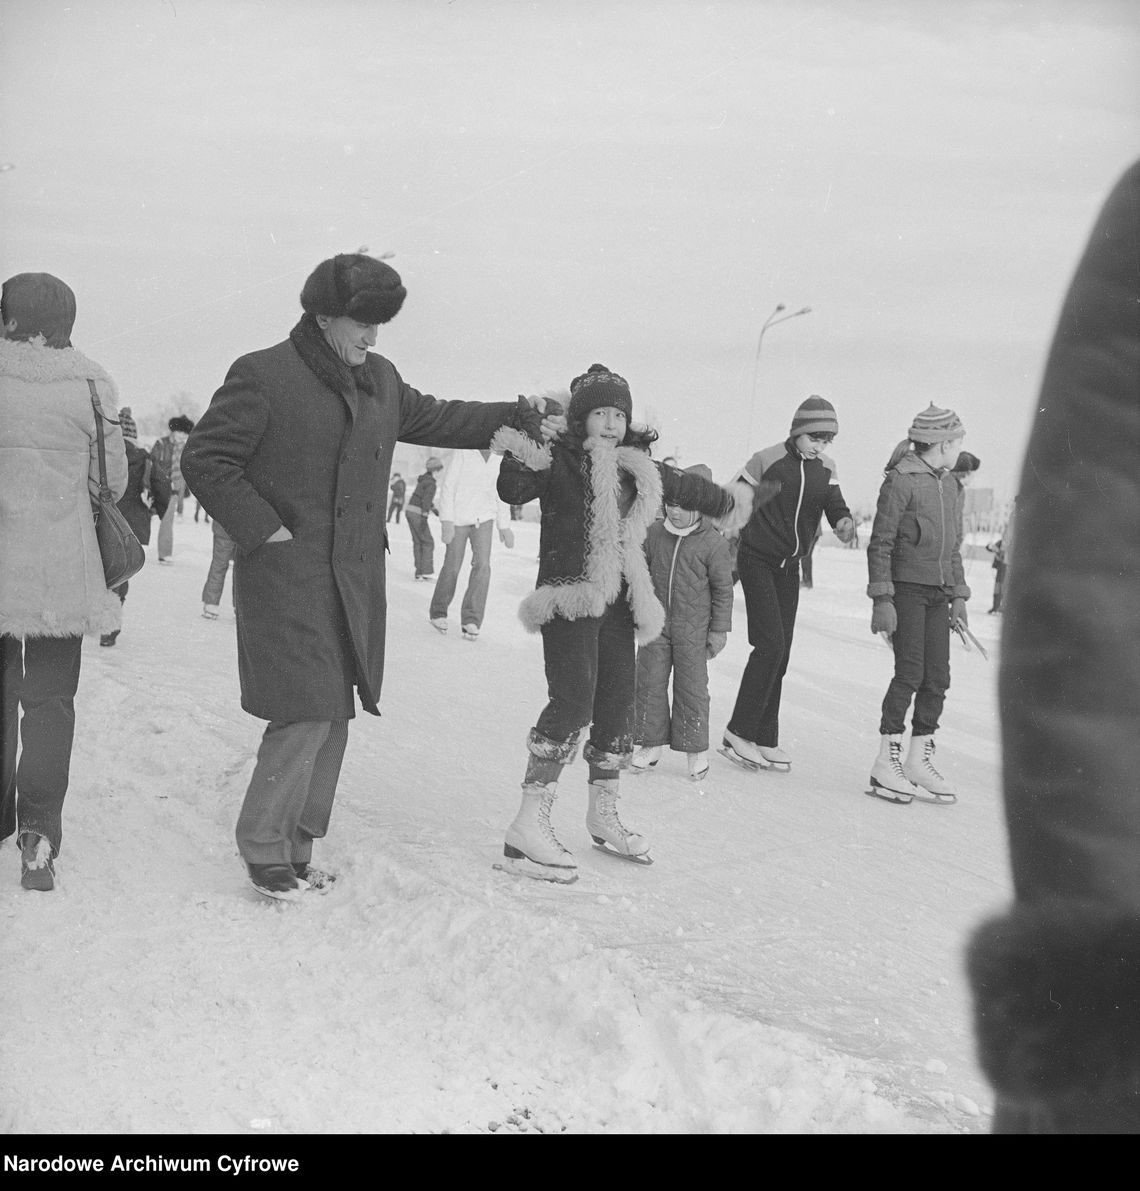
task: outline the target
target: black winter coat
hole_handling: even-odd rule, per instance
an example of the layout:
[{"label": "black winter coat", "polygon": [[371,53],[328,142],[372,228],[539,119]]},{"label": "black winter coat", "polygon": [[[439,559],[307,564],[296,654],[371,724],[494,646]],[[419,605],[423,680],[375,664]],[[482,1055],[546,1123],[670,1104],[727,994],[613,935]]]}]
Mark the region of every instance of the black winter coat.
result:
[{"label": "black winter coat", "polygon": [[[192,493],[236,542],[234,585],[242,707],[256,717],[281,721],[334,720],[354,717],[353,684],[366,711],[377,715],[384,668],[386,609],[385,576],[386,514],[390,470],[396,441],[441,448],[486,449],[496,428],[521,416],[516,403],[444,402],[408,386],[388,359],[369,352],[364,365],[375,393],[369,394],[348,379],[337,392],[305,363],[292,339],[238,359],[191,434],[180,464]],[[292,541],[265,542],[282,524],[293,534]]]},{"label": "black winter coat", "polygon": [[435,473],[429,471],[422,474],[418,477],[415,488],[412,495],[407,502],[407,507],[416,507],[426,514],[430,513],[433,507],[437,486]]},{"label": "black winter coat", "polygon": [[[152,514],[162,518],[172,497],[170,480],[163,468],[145,451],[132,440],[124,439],[128,465],[128,482],[124,494],[117,503],[120,509],[138,540],[145,545],[150,542],[150,525]],[[154,505],[149,504],[143,486],[148,462],[150,462],[149,493]]]},{"label": "black winter coat", "polygon": [[1046,367],[1021,478],[1006,584],[999,683],[1005,807],[1016,901],[1011,911],[986,925],[974,939],[970,961],[981,1062],[999,1094],[994,1130],[1005,1132],[1140,1132],[1140,691],[1140,161],[1127,171],[1101,212],[1064,303]]}]

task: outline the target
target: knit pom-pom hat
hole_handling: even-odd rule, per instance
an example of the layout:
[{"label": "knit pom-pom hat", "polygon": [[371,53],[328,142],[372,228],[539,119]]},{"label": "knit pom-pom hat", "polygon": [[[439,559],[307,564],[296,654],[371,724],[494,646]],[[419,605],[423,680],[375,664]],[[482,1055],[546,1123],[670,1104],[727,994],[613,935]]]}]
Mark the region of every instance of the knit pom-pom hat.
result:
[{"label": "knit pom-pom hat", "polygon": [[360,253],[338,255],[319,264],[306,281],[300,296],[302,308],[309,314],[336,317],[347,316],[359,322],[372,325],[386,323],[398,313],[406,296],[406,291],[397,272],[384,262]]},{"label": "knit pom-pom hat", "polygon": [[919,444],[929,445],[962,437],[965,433],[965,429],[958,415],[953,410],[938,408],[932,402],[926,409],[917,415],[907,433],[908,440]]},{"label": "knit pom-pom hat", "polygon": [[601,364],[592,364],[586,373],[574,378],[570,385],[571,397],[567,413],[569,421],[583,423],[590,412],[600,408],[613,407],[624,413],[627,423],[632,419],[632,399],[628,382],[622,377]]},{"label": "knit pom-pom hat", "polygon": [[836,411],[831,403],[820,396],[812,395],[807,398],[795,412],[792,421],[789,437],[794,438],[804,434],[822,432],[837,434],[839,429]]}]

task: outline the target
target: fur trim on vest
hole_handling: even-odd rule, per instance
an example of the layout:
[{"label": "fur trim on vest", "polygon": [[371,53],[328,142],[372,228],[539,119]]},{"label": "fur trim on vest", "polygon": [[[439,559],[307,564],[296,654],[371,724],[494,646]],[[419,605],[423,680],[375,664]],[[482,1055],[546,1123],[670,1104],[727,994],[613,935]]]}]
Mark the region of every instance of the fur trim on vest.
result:
[{"label": "fur trim on vest", "polygon": [[[639,646],[657,638],[664,628],[665,612],[654,590],[643,547],[648,528],[657,517],[662,498],[661,479],[656,465],[642,450],[588,439],[583,446],[590,460],[591,502],[583,512],[586,529],[586,572],[578,578],[540,586],[520,603],[519,618],[528,632],[536,632],[556,615],[568,620],[599,616],[617,597],[625,580]],[[552,457],[550,447],[541,447],[521,432],[504,426],[492,438],[492,449],[502,454],[506,450],[531,470],[549,469]],[[620,513],[621,473],[632,477],[636,492],[632,507],[623,518]]]}]

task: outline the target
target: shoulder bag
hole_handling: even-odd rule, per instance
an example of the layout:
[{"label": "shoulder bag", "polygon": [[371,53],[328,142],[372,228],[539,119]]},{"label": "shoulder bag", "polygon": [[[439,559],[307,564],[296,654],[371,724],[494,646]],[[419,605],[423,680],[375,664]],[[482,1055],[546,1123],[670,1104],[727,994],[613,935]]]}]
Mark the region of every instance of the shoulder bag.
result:
[{"label": "shoulder bag", "polygon": [[97,537],[107,588],[112,589],[121,585],[141,570],[145,561],[145,552],[116,503],[114,496],[108,484],[106,470],[104,430],[101,423],[106,418],[102,411],[94,381],[88,379],[97,432],[100,488],[98,508],[93,512]]}]

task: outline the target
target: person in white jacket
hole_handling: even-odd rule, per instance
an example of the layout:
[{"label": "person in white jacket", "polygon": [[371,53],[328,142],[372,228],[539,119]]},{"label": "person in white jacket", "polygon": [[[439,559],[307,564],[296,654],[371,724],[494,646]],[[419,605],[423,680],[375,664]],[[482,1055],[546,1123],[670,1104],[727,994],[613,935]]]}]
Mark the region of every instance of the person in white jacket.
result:
[{"label": "person in white jacket", "polygon": [[0,681],[0,841],[18,833],[23,888],[44,891],[54,888],[54,864],[61,845],[63,804],[68,787],[83,636],[110,633],[120,628],[121,598],[106,587],[92,512],[100,491],[96,402],[103,415],[107,483],[117,501],[126,490],[128,471],[115,386],[103,368],[73,348],[69,340],[76,312],[75,295],[64,282],[47,273],[24,273],[5,280],[0,297]]},{"label": "person in white jacket", "polygon": [[462,601],[460,618],[463,636],[471,640],[477,638],[483,621],[491,574],[490,561],[493,531],[497,529],[500,540],[509,549],[515,544],[507,507],[499,498],[496,487],[501,459],[487,450],[459,450],[454,452],[444,472],[437,498],[445,556],[433,593],[429,614],[430,623],[442,633],[448,630],[448,610],[454,596],[467,545],[471,546],[472,561],[468,585]]}]

